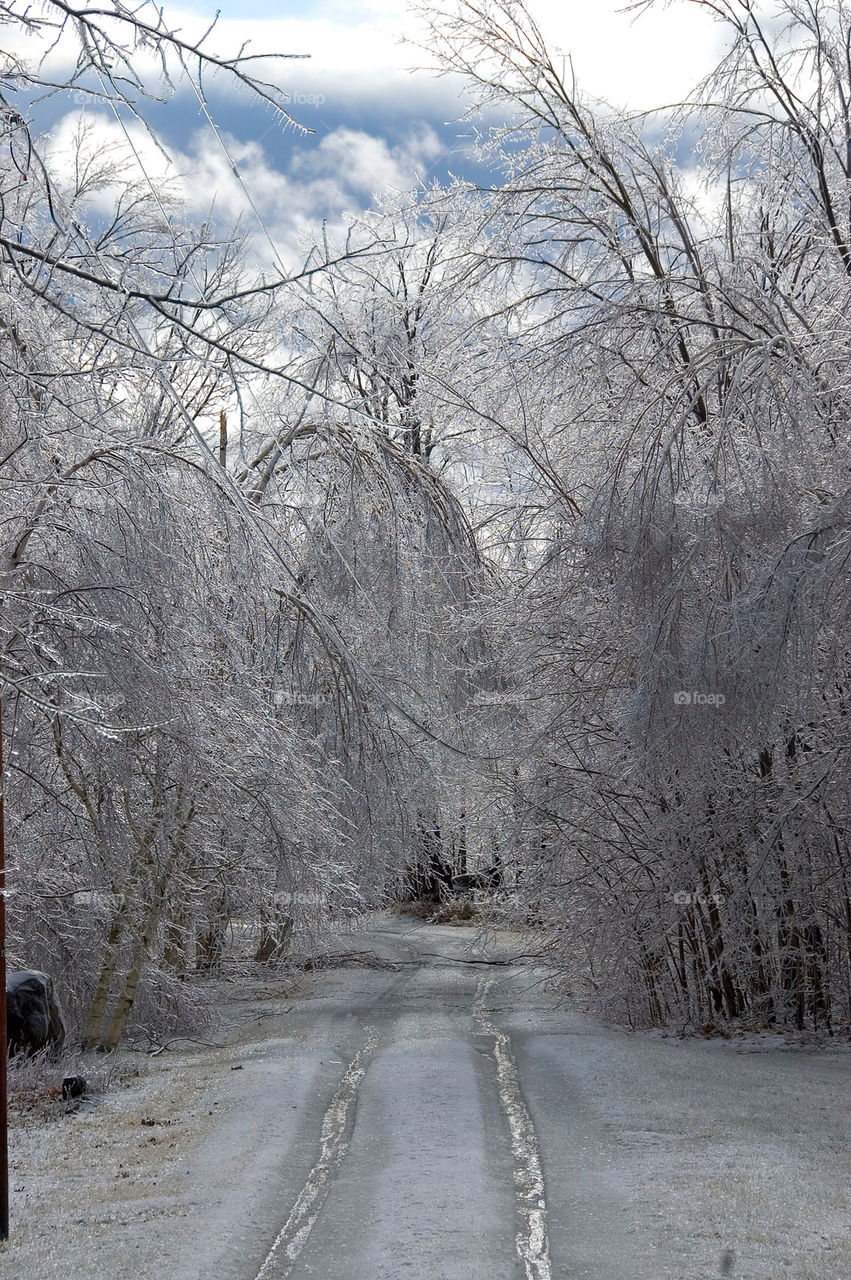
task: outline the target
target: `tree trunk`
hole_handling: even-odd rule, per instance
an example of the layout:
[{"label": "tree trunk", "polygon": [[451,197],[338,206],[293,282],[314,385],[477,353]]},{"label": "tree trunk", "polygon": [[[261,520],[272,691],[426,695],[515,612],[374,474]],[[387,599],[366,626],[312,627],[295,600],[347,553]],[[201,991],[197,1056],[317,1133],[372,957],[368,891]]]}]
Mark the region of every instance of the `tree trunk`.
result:
[{"label": "tree trunk", "polygon": [[259,944],[254,957],[255,961],[263,963],[274,963],[281,959],[289,952],[294,924],[293,918],[282,911],[276,911],[273,920],[264,922],[261,927]]},{"label": "tree trunk", "polygon": [[114,915],[105,946],[98,982],[93,997],[82,1038],[83,1049],[100,1046],[101,1030],[105,1018],[110,993],[118,966],[121,944],[123,940],[128,912],[128,898],[125,891]]}]

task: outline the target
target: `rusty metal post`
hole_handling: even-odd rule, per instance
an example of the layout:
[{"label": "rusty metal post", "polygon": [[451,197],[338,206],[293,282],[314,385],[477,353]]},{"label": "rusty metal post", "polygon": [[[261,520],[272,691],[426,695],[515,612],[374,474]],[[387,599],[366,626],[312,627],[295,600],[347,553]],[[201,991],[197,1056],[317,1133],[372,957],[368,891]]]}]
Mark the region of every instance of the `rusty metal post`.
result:
[{"label": "rusty metal post", "polygon": [[0,1240],[8,1240],[9,1231],[8,1118],[7,1073],[6,971],[5,853],[4,824],[5,779],[2,734],[2,697],[0,693]]}]

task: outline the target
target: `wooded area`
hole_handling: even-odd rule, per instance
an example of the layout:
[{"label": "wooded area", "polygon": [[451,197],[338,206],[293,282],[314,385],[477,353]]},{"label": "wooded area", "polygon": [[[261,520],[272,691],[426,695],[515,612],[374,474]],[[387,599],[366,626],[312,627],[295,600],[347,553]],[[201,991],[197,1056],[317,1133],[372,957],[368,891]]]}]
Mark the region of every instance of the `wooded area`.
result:
[{"label": "wooded area", "polygon": [[[695,0],[725,25],[728,53],[689,102],[637,117],[588,100],[520,3],[498,0],[430,7],[430,59],[473,84],[485,121],[478,143],[494,183],[427,187],[361,216],[341,244],[319,231],[301,270],[264,267],[246,232],[193,222],[165,188],[122,154],[98,149],[82,129],[69,167],[28,122],[37,95],[77,92],[133,128],[144,118],[153,65],[192,84],[200,103],[214,67],[286,114],[286,63],[277,88],[256,79],[252,60],[185,44],[156,7],[2,4],[9,41],[0,89],[0,487],[2,684],[7,773],[10,963],[54,973],[85,1044],[114,1048],[132,1015],[161,1033],[187,1014],[190,975],[215,968],[234,921],[255,921],[266,961],[285,954],[294,902],[318,902],[335,912],[373,907],[440,880],[440,869],[493,875],[495,920],[539,922],[552,957],[596,1009],[629,1024],[792,1026],[833,1032],[849,1023],[851,762],[848,618],[851,517],[848,362],[851,315],[851,15],[845,0]],[[73,42],[75,68],[58,87],[30,49]]]}]

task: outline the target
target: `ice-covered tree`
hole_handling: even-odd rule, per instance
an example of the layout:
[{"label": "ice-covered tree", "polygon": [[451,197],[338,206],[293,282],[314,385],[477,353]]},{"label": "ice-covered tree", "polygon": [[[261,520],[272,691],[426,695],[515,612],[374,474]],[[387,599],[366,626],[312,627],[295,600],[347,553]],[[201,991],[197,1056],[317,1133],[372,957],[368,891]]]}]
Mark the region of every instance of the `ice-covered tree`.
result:
[{"label": "ice-covered tree", "polygon": [[[516,783],[567,952],[585,951],[586,970],[600,998],[627,1016],[696,1025],[737,1017],[823,1026],[847,1016],[848,872],[844,745],[847,689],[846,596],[847,408],[842,360],[848,315],[847,7],[786,5],[768,22],[756,4],[706,4],[733,34],[730,52],[690,104],[664,117],[633,117],[588,100],[554,57],[522,3],[467,4],[432,12],[432,46],[443,64],[476,82],[482,102],[508,122],[488,133],[484,144],[503,172],[491,195],[488,264],[510,267],[524,287],[524,322],[511,352],[526,421],[548,399],[545,428],[525,434],[537,486],[548,498],[541,545],[522,591],[510,666],[526,672],[526,691],[547,714],[534,752],[519,765]],[[691,139],[692,167],[676,163],[678,138]]]}]

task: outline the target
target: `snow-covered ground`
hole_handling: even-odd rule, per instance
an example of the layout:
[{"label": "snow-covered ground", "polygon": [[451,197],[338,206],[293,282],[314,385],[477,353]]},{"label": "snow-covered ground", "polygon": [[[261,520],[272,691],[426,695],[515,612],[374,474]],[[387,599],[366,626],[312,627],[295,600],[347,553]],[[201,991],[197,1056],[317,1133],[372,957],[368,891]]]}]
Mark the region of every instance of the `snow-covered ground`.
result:
[{"label": "snow-covered ground", "polygon": [[99,1102],[51,1122],[20,1125],[11,1134],[12,1241],[0,1254],[3,1280],[164,1280],[300,1280],[703,1280],[724,1274],[746,1280],[843,1280],[850,1275],[848,1053],[797,1046],[777,1036],[701,1042],[607,1029],[557,1001],[540,972],[510,959],[510,938],[471,951],[471,931],[429,926],[386,914],[360,942],[395,966],[329,968],[285,982],[232,987],[224,1044],[137,1058],[140,1075]]}]

